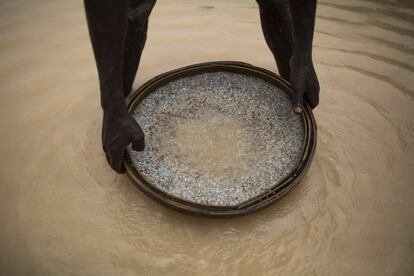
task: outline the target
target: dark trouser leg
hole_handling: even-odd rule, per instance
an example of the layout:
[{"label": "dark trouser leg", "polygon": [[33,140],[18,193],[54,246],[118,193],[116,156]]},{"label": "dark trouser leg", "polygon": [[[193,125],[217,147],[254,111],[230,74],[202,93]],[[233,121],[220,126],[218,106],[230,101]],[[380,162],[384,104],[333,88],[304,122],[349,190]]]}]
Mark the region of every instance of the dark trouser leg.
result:
[{"label": "dark trouser leg", "polygon": [[128,144],[132,143],[132,148],[136,150],[141,150],[145,147],[144,135],[137,122],[129,115],[125,104],[123,83],[124,51],[125,41],[127,29],[127,4],[126,0],[84,0],[90,36],[92,44],[98,71],[101,95],[101,103],[103,111],[102,143],[108,162],[114,170],[120,173],[125,172],[122,163],[123,151]]},{"label": "dark trouser leg", "polygon": [[274,56],[278,69],[280,75],[287,80],[289,80],[290,70],[289,62],[293,51],[293,25],[288,0],[257,0],[260,10],[260,15],[262,28],[266,42]]},{"label": "dark trouser leg", "polygon": [[124,55],[124,77],[123,82],[124,96],[126,97],[131,91],[133,83],[139,64],[141,56],[147,37],[148,19],[156,0],[130,0],[128,7],[128,23]]},{"label": "dark trouser leg", "polygon": [[290,5],[294,30],[293,56],[291,62],[291,74],[290,79],[294,92],[293,103],[295,107],[295,111],[300,111],[302,109],[304,100],[305,98],[312,108],[316,107],[319,103],[319,84],[313,63],[312,54],[312,48],[316,11],[317,0],[290,0]]},{"label": "dark trouser leg", "polygon": [[101,94],[101,102],[103,109],[110,109],[115,106],[120,106],[125,105],[123,94],[123,68],[124,46],[127,27],[127,4],[126,0],[85,0],[84,2],[91,41],[97,66],[99,78]]}]

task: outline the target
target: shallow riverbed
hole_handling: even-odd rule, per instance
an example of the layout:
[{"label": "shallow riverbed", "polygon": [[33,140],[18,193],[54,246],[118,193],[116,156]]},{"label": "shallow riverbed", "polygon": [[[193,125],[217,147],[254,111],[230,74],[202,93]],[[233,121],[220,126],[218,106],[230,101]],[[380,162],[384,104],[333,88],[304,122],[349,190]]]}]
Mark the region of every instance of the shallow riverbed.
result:
[{"label": "shallow riverbed", "polygon": [[[96,72],[81,1],[4,1],[0,6],[0,275],[11,275],[228,275],[414,275],[414,269],[414,106],[414,4],[410,1],[327,0],[319,1],[314,47],[314,59],[321,86],[321,104],[315,111],[318,128],[318,146],[313,164],[304,180],[282,200],[267,209],[243,218],[224,220],[207,220],[181,215],[154,202],[137,190],[127,177],[115,174],[107,165],[100,143],[101,113]],[[135,87],[158,74],[184,65],[211,60],[239,60],[272,70],[276,68],[262,35],[257,5],[253,0],[200,1],[180,0],[159,0],[150,19],[149,35]]]}]

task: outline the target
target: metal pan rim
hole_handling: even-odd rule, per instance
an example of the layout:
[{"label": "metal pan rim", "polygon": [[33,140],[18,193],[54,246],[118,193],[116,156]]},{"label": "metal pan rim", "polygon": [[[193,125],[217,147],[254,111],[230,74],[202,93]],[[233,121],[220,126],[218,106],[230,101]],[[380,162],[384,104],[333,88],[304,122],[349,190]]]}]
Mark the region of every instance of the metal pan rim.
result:
[{"label": "metal pan rim", "polygon": [[[192,215],[207,217],[233,217],[248,214],[268,206],[284,195],[299,183],[307,171],[312,161],[316,146],[317,134],[317,130],[316,123],[311,108],[306,104],[302,115],[305,137],[301,157],[296,165],[285,178],[280,181],[264,192],[246,201],[234,206],[214,206],[195,203],[170,195],[151,184],[134,168],[129,160],[129,155],[125,152],[123,163],[128,176],[137,187],[148,196],[162,204],[181,212]],[[203,73],[224,71],[238,73],[260,78],[277,86],[290,97],[292,93],[290,84],[286,81],[272,72],[246,63],[230,61],[216,61],[191,65],[170,71],[157,76],[148,81],[128,96],[126,100],[129,113],[132,114],[136,107],[148,94],[171,81]]]}]

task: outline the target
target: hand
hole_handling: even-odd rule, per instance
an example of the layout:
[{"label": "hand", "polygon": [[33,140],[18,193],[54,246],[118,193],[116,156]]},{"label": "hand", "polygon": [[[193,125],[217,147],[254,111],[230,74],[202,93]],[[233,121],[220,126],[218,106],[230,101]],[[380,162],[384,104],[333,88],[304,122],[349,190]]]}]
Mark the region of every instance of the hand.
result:
[{"label": "hand", "polygon": [[122,165],[123,156],[123,152],[126,146],[132,143],[132,149],[136,151],[142,151],[145,147],[144,134],[138,123],[135,120],[126,110],[119,112],[104,112],[104,116],[102,132],[102,139],[103,149],[106,155],[106,158],[110,166],[118,173],[124,173],[125,171]]},{"label": "hand", "polygon": [[319,84],[313,64],[312,60],[304,61],[300,61],[293,56],[290,61],[290,80],[293,91],[292,100],[293,107],[295,113],[302,113],[304,106],[304,99],[306,99],[312,109],[316,107],[319,103]]}]

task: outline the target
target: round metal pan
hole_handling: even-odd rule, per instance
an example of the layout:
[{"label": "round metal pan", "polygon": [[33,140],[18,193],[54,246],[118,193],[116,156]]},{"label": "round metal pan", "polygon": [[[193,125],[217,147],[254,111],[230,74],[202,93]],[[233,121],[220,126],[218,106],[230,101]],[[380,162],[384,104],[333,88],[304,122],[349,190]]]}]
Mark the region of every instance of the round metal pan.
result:
[{"label": "round metal pan", "polygon": [[[222,207],[197,204],[174,197],[160,190],[150,183],[145,180],[132,165],[127,152],[125,152],[123,163],[127,174],[136,186],[148,196],[165,205],[181,212],[188,214],[206,217],[233,217],[248,214],[268,206],[284,195],[294,187],[303,177],[307,171],[312,161],[316,146],[317,129],[315,120],[310,107],[306,104],[302,115],[305,136],[303,149],[301,157],[295,168],[291,171],[289,175],[261,194],[250,199],[236,206]],[[217,62],[209,62],[192,65],[170,71],[155,77],[148,81],[135,91],[128,96],[127,101],[129,113],[132,114],[137,106],[148,94],[171,81],[208,72],[232,72],[251,76],[262,79],[278,87],[290,97],[292,92],[289,83],[275,74],[265,69],[253,66],[247,63],[228,61],[219,61]]]}]

